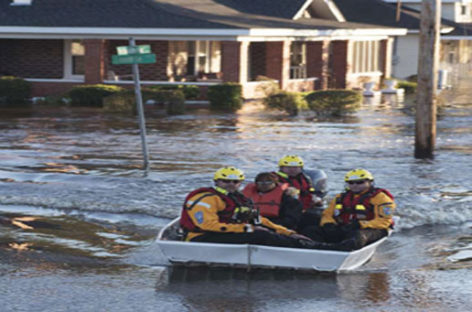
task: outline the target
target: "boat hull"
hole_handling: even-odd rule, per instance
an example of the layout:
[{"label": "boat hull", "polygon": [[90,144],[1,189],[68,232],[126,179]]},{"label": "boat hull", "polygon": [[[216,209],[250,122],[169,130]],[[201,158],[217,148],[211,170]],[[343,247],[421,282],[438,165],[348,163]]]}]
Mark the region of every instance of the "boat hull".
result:
[{"label": "boat hull", "polygon": [[171,240],[166,240],[166,232],[173,227],[178,219],[173,221],[161,231],[156,242],[162,252],[171,264],[192,265],[227,266],[254,268],[278,268],[321,271],[328,272],[334,272],[354,270],[370,260],[378,246],[384,242],[387,238],[387,236],[361,249],[349,252],[343,251],[275,247],[246,244],[231,244],[191,242],[186,242]]}]

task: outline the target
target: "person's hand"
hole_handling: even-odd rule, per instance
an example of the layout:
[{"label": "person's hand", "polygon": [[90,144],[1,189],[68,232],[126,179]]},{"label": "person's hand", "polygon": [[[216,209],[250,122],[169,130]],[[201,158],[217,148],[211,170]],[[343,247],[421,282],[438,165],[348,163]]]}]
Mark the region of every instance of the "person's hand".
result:
[{"label": "person's hand", "polygon": [[291,234],[290,237],[292,238],[311,241],[312,240],[308,237],[301,234],[293,233],[295,234]]},{"label": "person's hand", "polygon": [[269,232],[271,231],[267,228],[262,226],[255,226],[253,227],[254,231],[264,231]]}]

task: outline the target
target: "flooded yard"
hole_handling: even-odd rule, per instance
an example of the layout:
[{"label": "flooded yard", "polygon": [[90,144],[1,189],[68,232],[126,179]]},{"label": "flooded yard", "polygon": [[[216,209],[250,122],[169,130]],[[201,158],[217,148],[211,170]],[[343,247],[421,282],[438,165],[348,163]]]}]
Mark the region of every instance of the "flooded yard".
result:
[{"label": "flooded yard", "polygon": [[[472,250],[472,105],[450,97],[439,118],[435,160],[417,160],[413,158],[414,118],[408,105],[394,99],[366,100],[361,110],[354,115],[338,119],[316,119],[311,116],[288,117],[249,105],[236,114],[215,114],[205,109],[191,110],[185,115],[170,117],[148,114],[147,120],[151,173],[143,178],[140,140],[136,118],[132,116],[107,115],[96,109],[46,108],[0,110],[0,297],[5,311],[283,311],[288,309],[322,311],[426,311],[467,310],[472,304],[472,260],[459,255]],[[342,189],[344,172],[353,168],[365,167],[374,174],[377,185],[387,188],[396,196],[399,220],[396,233],[378,249],[372,260],[358,271],[336,275],[286,271],[252,271],[193,268],[171,268],[153,243],[158,230],[172,218],[178,216],[186,193],[197,187],[211,185],[213,171],[224,165],[234,165],[244,170],[249,182],[258,172],[275,170],[279,158],[288,153],[301,155],[309,169],[323,169],[328,175],[329,199]]]}]

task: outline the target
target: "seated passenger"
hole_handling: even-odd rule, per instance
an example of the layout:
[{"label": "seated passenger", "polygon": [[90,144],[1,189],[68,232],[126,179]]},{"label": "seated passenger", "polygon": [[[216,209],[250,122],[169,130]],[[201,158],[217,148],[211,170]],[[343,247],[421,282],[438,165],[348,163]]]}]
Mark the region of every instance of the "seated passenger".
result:
[{"label": "seated passenger", "polygon": [[300,221],[302,214],[302,205],[298,199],[298,190],[290,186],[286,183],[279,183],[277,177],[274,173],[264,172],[257,175],[255,179],[255,183],[250,183],[243,189],[242,193],[247,197],[253,201],[255,208],[259,210],[260,215],[266,217],[275,224],[278,224],[290,229],[296,230],[297,226]]},{"label": "seated passenger", "polygon": [[371,173],[364,169],[355,169],[348,172],[345,176],[346,187],[347,191],[337,195],[331,202],[329,206],[323,213],[320,224],[321,227],[315,226],[304,229],[301,233],[315,240],[334,244],[331,249],[346,250],[348,251],[358,249],[387,235],[389,229],[393,227],[393,221],[392,216],[396,206],[390,192],[384,189],[374,187],[374,179]]},{"label": "seated passenger", "polygon": [[234,167],[225,167],[216,171],[214,177],[215,187],[200,188],[192,192],[186,197],[181,214],[180,224],[185,234],[184,240],[195,242],[207,242],[237,244],[253,244],[283,247],[308,248],[319,248],[319,244],[282,226],[274,224],[266,218],[258,216],[252,206],[251,201],[238,191],[244,176],[242,171]]}]

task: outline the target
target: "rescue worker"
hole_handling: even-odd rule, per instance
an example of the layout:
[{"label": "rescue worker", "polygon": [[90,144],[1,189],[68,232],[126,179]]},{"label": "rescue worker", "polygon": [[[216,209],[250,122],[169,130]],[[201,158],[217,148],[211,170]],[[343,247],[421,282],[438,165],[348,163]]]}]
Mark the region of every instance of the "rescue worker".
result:
[{"label": "rescue worker", "polygon": [[302,205],[298,198],[298,190],[290,186],[286,183],[279,183],[276,174],[269,172],[262,172],[257,175],[255,179],[255,183],[250,183],[244,188],[242,192],[245,196],[253,201],[255,208],[259,210],[260,215],[265,217],[274,223],[281,225],[292,230],[296,230],[297,226],[300,221],[302,214]]},{"label": "rescue worker", "polygon": [[304,228],[313,226],[315,224],[319,224],[321,216],[322,199],[316,195],[317,191],[314,187],[313,183],[310,177],[303,172],[304,163],[301,157],[294,155],[288,155],[283,157],[279,161],[279,171],[276,173],[280,182],[287,183],[291,186],[296,188],[299,192],[299,199],[302,203],[303,212],[299,223],[297,226],[298,232],[302,231]]},{"label": "rescue worker", "polygon": [[185,241],[202,242],[229,243],[246,243],[284,247],[307,248],[315,248],[319,246],[308,238],[298,234],[294,231],[279,225],[275,225],[267,219],[256,214],[251,201],[238,191],[241,183],[245,178],[242,171],[234,167],[223,167],[215,172],[214,177],[215,187],[207,188],[200,188],[191,192],[185,199],[180,220],[180,224],[185,234]]},{"label": "rescue worker", "polygon": [[348,172],[345,176],[344,180],[346,184],[346,192],[339,194],[331,201],[328,208],[324,210],[321,218],[320,227],[307,228],[302,233],[315,240],[333,243],[332,249],[345,250],[352,250],[359,249],[368,244],[388,235],[388,230],[393,227],[393,221],[392,217],[396,206],[394,202],[393,196],[387,189],[377,188],[374,185],[374,177],[370,172],[364,169],[355,169]]},{"label": "rescue worker", "polygon": [[289,184],[290,186],[294,187],[299,190],[299,199],[302,203],[303,207],[303,212],[317,205],[321,205],[321,199],[315,195],[314,195],[316,191],[311,180],[308,176],[303,173],[303,169],[304,163],[301,157],[294,155],[288,155],[281,158],[278,163],[280,171],[276,172],[280,182]]}]

